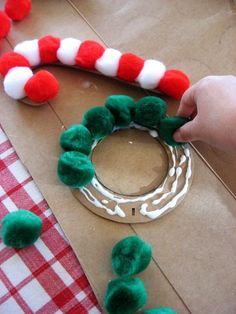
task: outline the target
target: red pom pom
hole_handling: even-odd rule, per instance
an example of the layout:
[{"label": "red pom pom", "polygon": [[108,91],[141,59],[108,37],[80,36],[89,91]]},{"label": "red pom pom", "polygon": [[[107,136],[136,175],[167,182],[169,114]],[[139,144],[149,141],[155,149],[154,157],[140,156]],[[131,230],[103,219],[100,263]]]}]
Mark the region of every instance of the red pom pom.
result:
[{"label": "red pom pom", "polygon": [[52,74],[47,71],[43,70],[41,70],[38,72],[32,77],[28,80],[24,88],[25,92],[29,99],[35,102],[42,103],[43,103],[55,97],[57,94],[59,90],[59,85],[57,81]]},{"label": "red pom pom", "polygon": [[131,53],[127,53],[122,55],[119,62],[119,66],[117,76],[121,79],[132,82],[132,81],[136,81],[135,80],[140,73],[144,65],[144,60],[141,58]]},{"label": "red pom pom", "polygon": [[31,0],[7,0],[5,6],[5,11],[8,16],[13,20],[16,21],[20,21],[26,17],[30,12],[31,8]]},{"label": "red pom pom", "polygon": [[91,70],[95,69],[95,64],[98,58],[99,59],[101,57],[104,52],[104,47],[98,43],[94,41],[88,41],[85,41],[81,44],[75,60],[77,65],[83,68],[89,69]]},{"label": "red pom pom", "polygon": [[168,70],[162,78],[158,86],[158,90],[171,97],[178,100],[182,98],[183,93],[189,88],[190,84],[189,78],[182,72],[178,70]]},{"label": "red pom pom", "polygon": [[38,43],[39,47],[39,51],[40,55],[41,63],[51,63],[56,62],[58,61],[57,54],[57,50],[59,49],[60,45],[60,39],[49,35],[50,36],[46,36],[40,39]]},{"label": "red pom pom", "polygon": [[7,52],[9,53],[5,53],[0,59],[0,73],[4,76],[7,74],[10,69],[17,66],[24,67],[30,67],[30,65],[27,59],[23,56],[17,53],[13,52]]},{"label": "red pom pom", "polygon": [[11,21],[9,17],[2,11],[0,11],[0,39],[5,38],[9,32],[10,30],[11,25]]}]

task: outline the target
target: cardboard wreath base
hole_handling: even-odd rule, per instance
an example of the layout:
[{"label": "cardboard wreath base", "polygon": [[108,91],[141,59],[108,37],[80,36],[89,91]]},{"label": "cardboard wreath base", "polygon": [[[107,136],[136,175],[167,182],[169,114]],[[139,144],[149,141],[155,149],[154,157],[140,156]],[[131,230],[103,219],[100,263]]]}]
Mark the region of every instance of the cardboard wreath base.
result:
[{"label": "cardboard wreath base", "polygon": [[[123,130],[117,130],[104,140],[99,142],[93,150],[91,158],[95,167],[96,175],[91,184],[81,189],[73,189],[72,193],[83,205],[94,213],[102,217],[116,222],[125,223],[143,223],[152,221],[158,218],[172,210],[183,200],[189,189],[193,175],[191,154],[188,145],[172,148],[157,138],[157,132],[143,128],[143,130],[132,128]],[[184,154],[190,153],[187,157]]]}]

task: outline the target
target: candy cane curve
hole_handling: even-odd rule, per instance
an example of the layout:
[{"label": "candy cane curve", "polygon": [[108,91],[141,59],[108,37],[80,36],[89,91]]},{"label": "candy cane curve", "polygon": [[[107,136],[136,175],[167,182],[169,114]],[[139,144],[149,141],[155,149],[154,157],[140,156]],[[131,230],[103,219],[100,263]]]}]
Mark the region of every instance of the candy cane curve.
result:
[{"label": "candy cane curve", "polygon": [[81,42],[79,39],[69,38],[62,39],[49,35],[42,38],[25,41],[16,45],[13,52],[9,52],[3,55],[0,59],[0,72],[4,78],[3,82],[5,91],[12,99],[21,99],[27,96],[31,100],[36,103],[43,103],[55,97],[59,90],[59,86],[54,76],[49,72],[44,70],[40,70],[34,74],[32,69],[44,64],[53,64],[58,63],[64,65],[76,67],[90,71],[95,71],[106,76],[120,79],[129,83],[134,83],[143,88],[149,90],[158,91],[179,100],[190,84],[189,79],[186,74],[178,70],[173,69],[167,70],[165,66],[162,62],[155,60],[145,60],[131,53],[121,53],[120,51],[110,48],[105,48],[99,43],[94,41],[88,40]]}]

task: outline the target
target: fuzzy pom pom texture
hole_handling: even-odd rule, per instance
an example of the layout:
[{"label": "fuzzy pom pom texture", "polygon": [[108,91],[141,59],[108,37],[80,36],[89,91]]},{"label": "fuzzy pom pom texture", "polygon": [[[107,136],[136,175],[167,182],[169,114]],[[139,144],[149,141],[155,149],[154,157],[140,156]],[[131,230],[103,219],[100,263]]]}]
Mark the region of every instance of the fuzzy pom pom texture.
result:
[{"label": "fuzzy pom pom texture", "polygon": [[[104,304],[106,309],[109,314],[129,313],[133,313],[141,310],[147,299],[147,294],[143,282],[138,278],[132,278],[129,276],[136,273],[137,268],[132,266],[139,265],[146,265],[141,270],[147,267],[151,258],[151,245],[147,243],[137,236],[129,236],[119,241],[113,248],[112,253],[112,266],[114,266],[114,257],[118,259],[118,268],[123,270],[121,273],[117,272],[118,275],[124,276],[109,282],[104,300]],[[148,314],[177,314],[175,311],[168,307],[159,307],[145,310],[141,313]],[[122,265],[122,263],[126,264],[128,265]]]},{"label": "fuzzy pom pom texture", "polygon": [[172,309],[168,307],[161,307],[157,308],[145,310],[143,314],[177,314],[177,312]]},{"label": "fuzzy pom pom texture", "polygon": [[179,128],[188,122],[189,122],[189,119],[177,116],[170,116],[172,117],[167,117],[165,118],[160,121],[159,130],[159,134],[162,139],[169,145],[174,146],[180,146],[184,144],[185,143],[177,142],[173,139],[173,135],[178,128]]},{"label": "fuzzy pom pom texture", "polygon": [[167,106],[165,102],[160,98],[152,96],[146,96],[148,97],[144,97],[137,102],[135,113],[134,122],[141,125],[152,128],[156,128],[159,126],[161,119],[163,119],[166,115],[167,110]]},{"label": "fuzzy pom pom texture", "polygon": [[112,266],[113,270],[117,275],[122,276],[128,276],[136,274],[141,272],[146,269],[150,262],[152,257],[152,250],[151,245],[143,240],[136,236],[129,236],[118,242],[114,247],[112,251]]},{"label": "fuzzy pom pom texture", "polygon": [[4,8],[6,13],[12,20],[16,21],[20,21],[24,19],[30,12],[31,8],[31,0],[7,0],[5,4],[5,8]]},{"label": "fuzzy pom pom texture", "polygon": [[87,111],[84,115],[82,122],[83,125],[89,129],[91,133],[93,138],[99,140],[103,138],[111,133],[113,129],[115,124],[115,120],[114,117],[109,110],[105,107],[101,106],[97,106]]},{"label": "fuzzy pom pom texture", "polygon": [[89,155],[91,151],[92,145],[92,136],[90,132],[84,125],[80,124],[72,126],[61,134],[60,140],[60,144],[62,148],[66,151],[77,151],[82,153],[86,155]]},{"label": "fuzzy pom pom texture", "polygon": [[95,173],[94,168],[92,163],[88,157],[82,153],[75,151],[70,151],[62,154],[59,159],[58,166],[58,176],[63,183],[73,188],[80,188],[90,183]]},{"label": "fuzzy pom pom texture", "polygon": [[20,21],[24,19],[30,12],[31,8],[31,0],[6,0],[5,4],[4,9],[3,11],[0,11],[0,39],[1,39],[5,38],[8,34],[10,30],[11,26],[11,20],[16,21]]},{"label": "fuzzy pom pom texture", "polygon": [[[169,145],[182,145],[182,143],[176,143],[173,139],[173,132],[189,120],[179,117],[166,117],[166,103],[160,98],[152,96],[143,97],[136,103],[131,97],[124,95],[111,95],[105,101],[105,107],[101,106],[94,107],[86,111],[82,120],[82,124],[72,126],[67,130],[63,132],[60,138],[60,146],[67,152],[61,155],[58,164],[58,176],[63,183],[73,188],[82,188],[90,183],[95,175],[95,171],[92,163],[90,157],[93,141],[99,141],[112,133],[115,127],[121,128],[130,126],[133,121],[144,126],[157,129],[161,138],[166,141]],[[126,260],[124,254],[120,261],[118,257],[114,263],[114,271],[120,275],[125,275],[127,266],[131,261]],[[142,271],[143,265],[132,265],[134,273]],[[131,247],[137,245],[137,254],[141,254],[137,242],[132,244],[131,239]],[[119,262],[121,268],[118,267]]]},{"label": "fuzzy pom pom texture", "polygon": [[39,103],[43,103],[49,100],[50,100],[56,96],[59,90],[59,85],[57,81],[53,75],[49,72],[44,70],[40,70],[29,79],[26,83],[24,87],[24,90],[27,96],[34,102]]},{"label": "fuzzy pom pom texture", "polygon": [[[72,38],[68,38],[62,39],[49,35],[39,39],[29,40],[20,43],[14,48],[14,52],[27,60],[29,68],[38,66],[41,64],[51,64],[58,62],[68,66],[74,66],[91,71],[96,71],[104,75],[111,77],[116,77],[129,83],[136,84],[145,89],[156,90],[160,91],[176,99],[180,99],[185,90],[189,87],[189,79],[183,72],[173,69],[167,70],[162,62],[155,60],[146,60],[132,53],[122,53],[117,50],[110,48],[104,48],[101,44],[91,40],[82,41]],[[11,97],[18,95],[18,100],[26,96],[34,102],[41,103],[45,103],[56,96],[58,92],[58,85],[55,78],[54,79],[48,75],[33,77],[34,84],[24,81],[20,82],[20,73],[15,72],[14,76],[18,83],[22,91],[17,93],[12,92],[8,86],[8,79],[5,83],[5,92]],[[22,66],[22,59],[17,64],[16,58],[12,61],[13,55],[3,55],[0,62],[4,68],[8,67],[9,70],[15,67]],[[6,21],[6,28],[3,32],[8,32],[8,22]],[[0,71],[4,77],[8,75],[5,71]],[[42,89],[47,89],[46,93],[42,92]]]},{"label": "fuzzy pom pom texture", "polygon": [[106,108],[108,108],[114,117],[115,121],[115,125],[118,127],[128,127],[133,120],[136,106],[135,102],[131,97],[124,95],[112,95],[106,99],[105,104]]},{"label": "fuzzy pom pom texture", "polygon": [[0,31],[0,39],[1,39],[5,38],[8,34],[10,30],[11,26],[11,21],[7,14],[5,12],[1,11],[0,11],[0,26],[1,24]]},{"label": "fuzzy pom pom texture", "polygon": [[122,277],[122,278],[115,279],[109,282],[107,289],[105,298],[104,303],[106,310],[111,314],[132,314],[134,313],[143,306],[144,306],[147,300],[147,293],[143,283],[139,278]]},{"label": "fuzzy pom pom texture", "polygon": [[1,229],[1,233],[2,239],[5,245],[16,248],[23,248],[32,244],[37,240],[41,232],[42,228],[42,220],[37,216],[31,212],[26,210],[21,209],[17,211],[9,213],[3,218],[1,223],[2,225]]}]

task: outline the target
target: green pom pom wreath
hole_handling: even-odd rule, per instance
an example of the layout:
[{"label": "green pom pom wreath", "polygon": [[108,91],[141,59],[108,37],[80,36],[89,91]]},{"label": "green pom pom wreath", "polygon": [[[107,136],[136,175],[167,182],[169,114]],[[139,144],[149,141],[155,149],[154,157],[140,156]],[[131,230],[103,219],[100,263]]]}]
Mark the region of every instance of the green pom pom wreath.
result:
[{"label": "green pom pom wreath", "polygon": [[71,152],[66,152],[61,155],[59,159],[58,166],[58,176],[63,183],[71,187],[76,188],[80,188],[90,183],[94,177],[95,173],[93,165],[90,159],[85,155],[79,152],[75,151],[69,151]]},{"label": "green pom pom wreath", "polygon": [[142,98],[137,102],[134,120],[135,123],[148,127],[154,128],[158,126],[160,122],[161,119],[165,117],[167,111],[167,107],[165,101],[157,97],[152,96],[148,96]]},{"label": "green pom pom wreath", "polygon": [[158,307],[160,308],[145,310],[143,314],[177,314],[177,312],[168,307]]},{"label": "green pom pom wreath", "polygon": [[[160,138],[170,145],[181,145],[184,143],[178,143],[173,140],[173,132],[189,120],[188,119],[177,117],[165,117],[167,109],[166,103],[162,99],[152,96],[143,97],[136,104],[131,97],[124,95],[112,95],[106,99],[105,106],[101,106],[93,107],[85,113],[81,124],[73,125],[61,135],[60,140],[61,147],[66,151],[59,159],[58,166],[58,175],[62,182],[73,188],[81,188],[90,183],[95,175],[95,171],[92,163],[88,156],[91,152],[93,146],[93,141],[99,141],[113,132],[114,127],[128,127],[132,121],[148,128],[154,128],[158,131]],[[139,246],[132,257],[134,259],[129,261],[127,257],[120,255],[121,261],[118,263],[118,257],[114,258],[114,271],[122,276],[137,273],[141,271],[146,267],[145,264],[150,262],[149,258],[152,258],[148,254],[144,256],[142,251]]]},{"label": "green pom pom wreath", "polygon": [[89,155],[91,151],[92,143],[92,137],[90,132],[84,125],[80,124],[72,126],[61,134],[60,140],[60,144],[62,148],[66,151],[77,151],[82,153],[86,155]]},{"label": "green pom pom wreath", "polygon": [[147,300],[147,295],[146,290],[142,281],[138,278],[120,278],[113,280],[109,283],[104,301],[105,307],[108,313],[113,314],[133,314],[145,304]]},{"label": "green pom pom wreath", "polygon": [[186,118],[175,116],[171,116],[173,117],[167,117],[161,120],[159,127],[159,134],[160,138],[164,140],[168,145],[177,146],[183,145],[184,143],[177,142],[173,139],[173,135],[176,130],[186,123],[190,121]]},{"label": "green pom pom wreath", "polygon": [[152,256],[152,250],[151,245],[145,242],[137,236],[130,236],[123,239],[117,243],[114,247],[112,251],[112,267],[115,273],[120,276],[133,275],[138,273],[144,270],[149,264],[151,260]]},{"label": "green pom pom wreath", "polygon": [[105,102],[105,106],[110,110],[113,115],[115,119],[115,125],[118,127],[127,127],[132,121],[134,117],[134,114],[136,105],[134,101],[131,97],[124,95],[113,95],[109,97],[108,97]]},{"label": "green pom pom wreath", "polygon": [[8,214],[2,219],[1,233],[3,242],[6,246],[17,248],[23,248],[33,244],[37,240],[40,235],[42,228],[42,220],[32,212],[22,209]]},{"label": "green pom pom wreath", "polygon": [[113,129],[115,121],[113,116],[109,110],[105,107],[99,106],[91,109],[86,112],[83,118],[82,124],[89,129],[91,133],[93,138],[98,140],[103,138],[111,133]]}]

